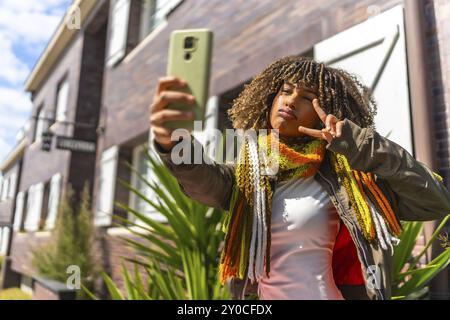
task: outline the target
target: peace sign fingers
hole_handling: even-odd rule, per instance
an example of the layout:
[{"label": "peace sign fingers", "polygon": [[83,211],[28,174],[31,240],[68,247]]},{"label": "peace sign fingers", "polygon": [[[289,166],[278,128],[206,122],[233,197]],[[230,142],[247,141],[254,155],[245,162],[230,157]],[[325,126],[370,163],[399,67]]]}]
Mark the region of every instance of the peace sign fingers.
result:
[{"label": "peace sign fingers", "polygon": [[313,99],[312,103],[315,110],[320,120],[325,124],[326,124],[326,121],[327,115],[320,105],[318,99]]},{"label": "peace sign fingers", "polygon": [[331,114],[326,114],[325,112],[320,105],[318,99],[314,99],[312,102],[315,110],[317,114],[320,119],[325,125],[327,130],[329,130],[334,136],[336,133],[335,126],[338,121],[340,120],[333,115]]},{"label": "peace sign fingers", "polygon": [[330,143],[335,137],[340,137],[342,132],[343,121],[340,121],[338,118],[331,114],[327,114],[322,108],[319,103],[318,99],[314,99],[312,102],[315,110],[320,120],[324,123],[326,128],[321,130],[308,128],[301,126],[298,127],[298,131],[303,134],[322,139],[326,140]]},{"label": "peace sign fingers", "polygon": [[317,138],[324,139],[323,133],[321,130],[308,128],[307,127],[299,126],[298,129],[299,132],[305,135],[306,135]]}]

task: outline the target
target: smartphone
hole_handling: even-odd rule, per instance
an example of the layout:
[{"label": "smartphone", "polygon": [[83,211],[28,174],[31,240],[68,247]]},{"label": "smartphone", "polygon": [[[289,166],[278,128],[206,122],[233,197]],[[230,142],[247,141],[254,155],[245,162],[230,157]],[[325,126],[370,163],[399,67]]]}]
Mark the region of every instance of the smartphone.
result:
[{"label": "smartphone", "polygon": [[182,88],[170,89],[185,92],[191,94],[195,97],[196,101],[195,105],[191,105],[184,103],[169,103],[168,108],[183,110],[192,110],[196,113],[194,120],[184,121],[169,121],[165,123],[165,126],[172,129],[179,128],[184,128],[192,132],[195,120],[204,120],[209,90],[210,74],[212,54],[213,38],[213,31],[203,28],[201,29],[192,29],[176,30],[171,33],[168,56],[167,71],[167,75],[171,76],[175,76],[186,81],[187,85]]}]

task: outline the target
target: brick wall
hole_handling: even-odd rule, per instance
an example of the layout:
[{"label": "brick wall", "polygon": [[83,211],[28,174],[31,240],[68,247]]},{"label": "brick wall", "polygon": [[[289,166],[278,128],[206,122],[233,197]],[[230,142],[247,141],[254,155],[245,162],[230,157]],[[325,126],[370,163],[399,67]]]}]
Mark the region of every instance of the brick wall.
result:
[{"label": "brick wall", "polygon": [[17,272],[29,276],[35,275],[35,272],[32,266],[32,251],[40,246],[45,244],[50,238],[50,234],[46,232],[45,233],[41,232],[42,233],[15,233],[13,238],[12,247],[12,269]]},{"label": "brick wall", "polygon": [[427,74],[432,92],[432,100],[434,116],[434,124],[438,164],[438,168],[447,183],[450,187],[450,149],[449,140],[450,134],[449,130],[450,122],[450,104],[449,106],[450,97],[450,2],[445,0],[427,0],[425,14],[427,24],[426,35],[426,42],[428,59],[427,63],[429,72]]},{"label": "brick wall", "polygon": [[[55,123],[52,127],[56,135],[70,136],[75,138],[95,140],[101,101],[105,43],[108,6],[106,1],[99,1],[93,13],[98,19],[84,26],[83,32],[79,33],[66,48],[57,62],[52,69],[47,77],[33,94],[33,108],[32,113],[36,114],[37,108],[43,105],[45,110],[51,113],[55,111],[58,85],[61,80],[66,77],[69,84],[69,93],[67,111],[67,121],[85,124],[80,126],[65,125],[61,123]],[[55,173],[62,173],[61,199],[64,195],[69,184],[75,189],[75,204],[79,203],[79,196],[85,182],[87,181],[92,192],[95,172],[95,154],[80,153],[57,149],[53,147],[50,152],[41,151],[40,144],[32,143],[34,132],[34,126],[33,124],[28,136],[28,146],[24,155],[22,174],[19,191],[26,191],[31,185],[41,182],[47,183]],[[30,244],[40,244],[42,233],[22,233],[13,237],[12,256],[12,266],[14,270],[29,275],[33,275],[29,257],[30,253]],[[44,197],[43,212],[45,219],[48,191]],[[91,124],[90,128],[84,125]]]}]

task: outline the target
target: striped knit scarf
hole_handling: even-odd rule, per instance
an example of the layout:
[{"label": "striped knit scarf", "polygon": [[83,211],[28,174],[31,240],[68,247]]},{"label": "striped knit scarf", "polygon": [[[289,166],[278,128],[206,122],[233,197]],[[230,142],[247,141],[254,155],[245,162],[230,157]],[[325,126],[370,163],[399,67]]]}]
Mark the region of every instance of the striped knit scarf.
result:
[{"label": "striped knit scarf", "polygon": [[[222,285],[229,277],[238,277],[242,279],[246,276],[253,282],[258,281],[263,277],[264,270],[269,277],[270,267],[271,219],[272,199],[273,190],[271,182],[278,182],[288,180],[295,177],[308,177],[316,174],[324,157],[325,151],[325,140],[315,139],[305,144],[292,144],[288,145],[280,141],[277,135],[270,131],[267,135],[260,134],[259,136],[246,135],[243,141],[235,171],[236,183],[233,189],[230,204],[230,209],[223,224],[222,229],[226,234],[221,256],[219,271]],[[385,250],[392,247],[392,241],[398,241],[395,237],[400,234],[401,228],[387,199],[378,187],[372,174],[351,170],[345,157],[338,154],[331,154],[331,162],[339,180],[343,185],[349,197],[359,227],[365,238],[371,243],[376,242]]]}]

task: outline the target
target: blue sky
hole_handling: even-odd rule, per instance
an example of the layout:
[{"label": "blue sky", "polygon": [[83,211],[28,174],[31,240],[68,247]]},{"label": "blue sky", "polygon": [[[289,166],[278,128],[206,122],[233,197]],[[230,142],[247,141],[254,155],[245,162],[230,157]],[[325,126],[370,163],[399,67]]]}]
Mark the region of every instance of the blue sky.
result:
[{"label": "blue sky", "polygon": [[31,102],[28,94],[24,92],[24,84],[33,67],[42,53],[68,8],[73,0],[0,0],[0,161],[2,161],[14,146],[16,142],[16,134],[25,124],[31,113]]}]

